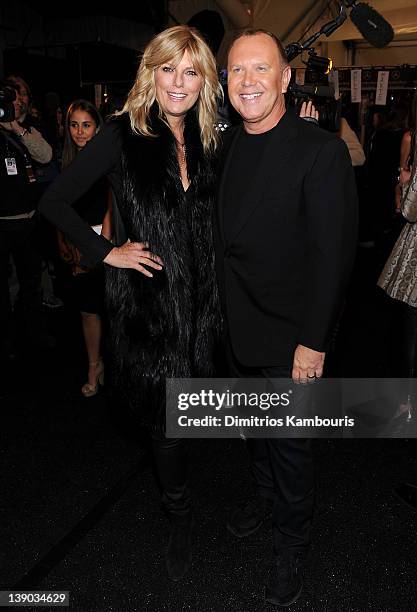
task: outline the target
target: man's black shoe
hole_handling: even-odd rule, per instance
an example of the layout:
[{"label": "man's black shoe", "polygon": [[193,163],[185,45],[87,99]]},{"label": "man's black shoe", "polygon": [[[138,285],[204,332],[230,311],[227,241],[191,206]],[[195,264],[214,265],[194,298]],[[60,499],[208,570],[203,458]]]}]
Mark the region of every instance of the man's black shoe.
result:
[{"label": "man's black shoe", "polygon": [[302,592],[303,584],[301,563],[299,557],[289,556],[281,556],[277,558],[271,571],[269,581],[265,591],[265,600],[269,603],[280,606],[289,606],[296,601]]},{"label": "man's black shoe", "polygon": [[192,513],[190,512],[183,516],[171,515],[171,530],[166,555],[166,565],[169,578],[174,581],[180,580],[188,570],[191,563],[192,554],[191,545],[192,521]]},{"label": "man's black shoe", "polygon": [[259,497],[252,498],[247,501],[233,513],[227,525],[228,530],[237,537],[242,538],[254,533],[262,524],[271,518],[273,502],[265,498]]}]

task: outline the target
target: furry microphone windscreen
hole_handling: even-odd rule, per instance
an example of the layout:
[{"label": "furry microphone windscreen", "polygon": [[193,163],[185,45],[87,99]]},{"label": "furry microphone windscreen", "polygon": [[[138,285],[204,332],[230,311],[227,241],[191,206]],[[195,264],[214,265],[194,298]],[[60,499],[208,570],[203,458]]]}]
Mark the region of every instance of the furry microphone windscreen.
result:
[{"label": "furry microphone windscreen", "polygon": [[372,45],[379,48],[387,46],[392,40],[394,36],[394,32],[392,26],[376,11],[369,5],[365,3],[357,3],[352,9],[350,13],[350,18],[365,39]]}]

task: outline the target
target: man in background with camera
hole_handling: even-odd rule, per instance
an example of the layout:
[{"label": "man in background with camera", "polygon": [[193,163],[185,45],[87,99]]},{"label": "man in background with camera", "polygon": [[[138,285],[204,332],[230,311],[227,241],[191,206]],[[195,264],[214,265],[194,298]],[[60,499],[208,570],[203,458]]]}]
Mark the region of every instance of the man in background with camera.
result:
[{"label": "man in background with camera", "polygon": [[11,80],[0,87],[0,107],[4,114],[0,123],[0,153],[2,160],[0,174],[0,360],[7,360],[15,354],[12,311],[9,288],[10,255],[12,256],[19,284],[19,295],[16,307],[19,323],[19,334],[24,344],[24,349],[36,349],[42,346],[45,336],[42,332],[41,321],[42,296],[41,291],[41,257],[36,240],[37,217],[36,212],[39,193],[34,171],[33,162],[45,164],[52,159],[52,150],[50,146],[36,129],[24,123],[28,109],[28,97],[23,85]]},{"label": "man in background with camera", "polygon": [[[215,230],[216,264],[220,291],[227,324],[230,370],[233,377],[291,378],[300,383],[311,382],[322,376],[325,355],[334,325],[339,314],[353,263],[356,247],[357,201],[351,161],[345,145],[338,137],[300,119],[290,110],[286,111],[284,95],[290,82],[291,71],[281,44],[274,35],[262,30],[248,30],[238,35],[228,54],[228,90],[230,102],[243,119],[243,124],[229,129],[225,137]],[[230,531],[239,538],[254,533],[272,513],[275,562],[266,591],[266,601],[277,605],[289,605],[298,598],[302,589],[302,566],[309,550],[314,491],[313,464],[310,439],[257,439],[247,439],[258,496],[233,514],[228,524]]]}]

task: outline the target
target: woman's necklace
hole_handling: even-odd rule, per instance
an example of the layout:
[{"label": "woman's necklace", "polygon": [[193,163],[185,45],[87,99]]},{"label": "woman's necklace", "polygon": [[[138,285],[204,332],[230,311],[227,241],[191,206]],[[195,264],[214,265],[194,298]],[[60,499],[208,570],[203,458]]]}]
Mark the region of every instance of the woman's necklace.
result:
[{"label": "woman's necklace", "polygon": [[179,167],[180,172],[179,172],[182,184],[185,191],[187,191],[190,183],[188,178],[186,158],[186,147],[185,142],[181,142],[174,136],[176,143],[177,152],[177,156]]},{"label": "woman's necklace", "polygon": [[178,159],[180,168],[180,172],[181,171],[186,168],[186,147],[185,143],[186,142],[182,143],[175,138],[177,145],[177,149],[179,157]]}]

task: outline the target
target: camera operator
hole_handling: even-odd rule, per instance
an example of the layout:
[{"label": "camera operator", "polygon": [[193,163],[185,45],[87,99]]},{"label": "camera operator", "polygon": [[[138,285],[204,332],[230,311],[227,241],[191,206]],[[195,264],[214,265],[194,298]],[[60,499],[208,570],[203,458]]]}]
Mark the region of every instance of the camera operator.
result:
[{"label": "camera operator", "polygon": [[14,345],[11,302],[8,284],[10,256],[13,258],[19,283],[19,295],[15,311],[19,316],[19,334],[24,343],[26,349],[35,349],[44,346],[47,337],[41,332],[41,259],[36,242],[37,215],[36,210],[39,194],[32,162],[48,163],[52,156],[52,150],[38,130],[25,123],[28,109],[28,103],[21,86],[11,81],[5,85],[16,94],[13,102],[15,118],[10,121],[0,122],[0,152],[2,159],[0,174],[0,189],[2,194],[0,203],[0,359],[9,359],[14,353]]},{"label": "camera operator", "polygon": [[33,120],[29,112],[31,97],[31,93],[27,84],[22,78],[15,76],[11,76],[6,81],[7,85],[14,88],[17,94],[14,102],[15,116],[15,120],[11,122],[2,123],[1,127],[11,132],[20,138],[22,143],[28,151],[33,161],[42,164],[48,164],[52,158],[52,149],[39,130],[35,128],[36,123]]}]

